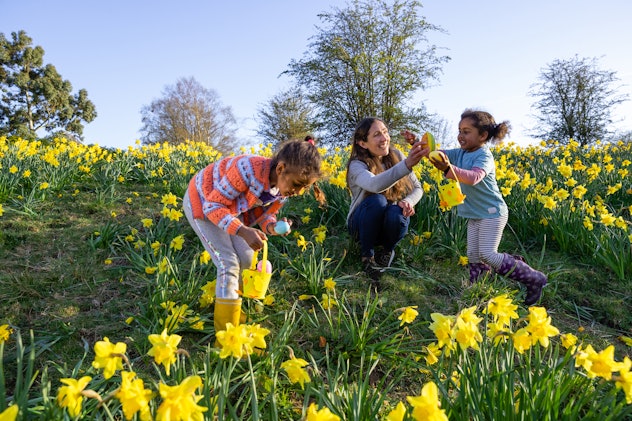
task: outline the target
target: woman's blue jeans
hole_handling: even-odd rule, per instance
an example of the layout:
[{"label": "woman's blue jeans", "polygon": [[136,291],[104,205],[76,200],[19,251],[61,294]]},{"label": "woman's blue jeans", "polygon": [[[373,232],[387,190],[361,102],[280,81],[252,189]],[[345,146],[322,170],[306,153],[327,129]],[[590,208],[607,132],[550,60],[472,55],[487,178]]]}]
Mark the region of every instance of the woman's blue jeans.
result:
[{"label": "woman's blue jeans", "polygon": [[390,204],[383,194],[374,194],[367,197],[354,211],[350,218],[348,228],[351,235],[354,239],[358,240],[360,244],[362,257],[369,257],[374,256],[376,246],[381,245],[387,253],[392,251],[398,243],[407,234],[410,218],[403,216],[402,209],[396,204]]}]

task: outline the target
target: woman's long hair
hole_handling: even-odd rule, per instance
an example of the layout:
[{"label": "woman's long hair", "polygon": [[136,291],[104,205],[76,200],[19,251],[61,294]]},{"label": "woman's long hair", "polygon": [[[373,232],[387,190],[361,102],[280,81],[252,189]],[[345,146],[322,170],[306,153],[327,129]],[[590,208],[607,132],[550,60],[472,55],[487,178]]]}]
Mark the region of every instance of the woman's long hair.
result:
[{"label": "woman's long hair", "polygon": [[[361,147],[358,143],[360,141],[367,141],[369,130],[375,121],[384,121],[374,117],[367,117],[360,121],[356,127],[352,139],[352,145],[350,157],[347,166],[347,174],[350,163],[354,160],[359,160],[365,163],[372,174],[378,174],[392,167],[396,164],[401,161],[400,155],[396,153],[391,142],[389,149],[389,154],[385,156],[380,160],[378,157],[374,156],[366,149]],[[413,190],[413,185],[409,177],[405,176],[400,179],[391,187],[382,193],[390,202],[396,202],[402,199]],[[347,185],[349,180],[347,175]]]}]

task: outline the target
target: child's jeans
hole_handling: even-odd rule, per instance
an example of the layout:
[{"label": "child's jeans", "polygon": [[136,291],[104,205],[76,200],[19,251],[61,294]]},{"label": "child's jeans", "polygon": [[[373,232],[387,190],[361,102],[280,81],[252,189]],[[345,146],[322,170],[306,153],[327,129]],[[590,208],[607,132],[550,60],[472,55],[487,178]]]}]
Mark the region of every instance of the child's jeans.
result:
[{"label": "child's jeans", "polygon": [[207,219],[194,219],[187,190],[183,199],[183,207],[186,218],[193,229],[200,239],[205,249],[210,255],[213,262],[217,269],[216,298],[236,299],[240,297],[237,291],[241,289],[241,272],[246,268],[250,268],[254,252],[242,238],[236,235],[230,235]]},{"label": "child's jeans", "polygon": [[362,257],[369,257],[374,256],[375,246],[382,245],[385,251],[389,252],[393,250],[398,242],[407,234],[410,218],[403,216],[402,209],[396,204],[390,204],[383,194],[374,194],[367,197],[354,211],[350,218],[348,228],[350,233],[354,239],[359,240],[360,244]]}]

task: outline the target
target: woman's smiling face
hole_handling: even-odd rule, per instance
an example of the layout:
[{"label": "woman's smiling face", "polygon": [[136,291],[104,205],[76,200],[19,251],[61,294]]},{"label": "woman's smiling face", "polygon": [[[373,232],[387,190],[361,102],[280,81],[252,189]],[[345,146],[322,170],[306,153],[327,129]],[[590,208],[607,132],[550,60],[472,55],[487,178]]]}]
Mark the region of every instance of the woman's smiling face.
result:
[{"label": "woman's smiling face", "polygon": [[370,152],[371,155],[379,157],[387,156],[389,154],[390,144],[390,137],[387,126],[380,120],[376,120],[371,126],[368,132],[366,141],[359,141],[358,145]]}]

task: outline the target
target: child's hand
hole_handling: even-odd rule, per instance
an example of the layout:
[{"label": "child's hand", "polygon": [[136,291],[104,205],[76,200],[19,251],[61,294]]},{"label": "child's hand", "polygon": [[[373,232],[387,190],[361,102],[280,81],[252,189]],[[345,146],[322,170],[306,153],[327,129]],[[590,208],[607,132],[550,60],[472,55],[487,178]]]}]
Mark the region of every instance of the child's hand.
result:
[{"label": "child's hand", "polygon": [[400,133],[409,144],[412,145],[417,141],[419,137],[417,134],[406,129],[407,130],[402,130]]},{"label": "child's hand", "polygon": [[242,225],[237,232],[237,235],[244,239],[249,246],[255,251],[259,250],[263,248],[263,242],[267,240],[267,236],[263,231],[253,228]]},{"label": "child's hand", "polygon": [[449,159],[446,154],[441,151],[431,151],[428,157],[431,163],[438,169],[444,173],[449,167],[450,163]]}]

